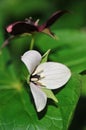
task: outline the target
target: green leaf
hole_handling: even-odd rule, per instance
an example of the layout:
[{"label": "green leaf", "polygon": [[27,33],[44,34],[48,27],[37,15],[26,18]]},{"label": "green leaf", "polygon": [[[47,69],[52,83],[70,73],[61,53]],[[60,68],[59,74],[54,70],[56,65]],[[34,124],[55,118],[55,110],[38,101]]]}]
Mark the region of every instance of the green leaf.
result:
[{"label": "green leaf", "polygon": [[[21,83],[13,82],[12,82],[11,86],[9,83],[9,85],[11,89],[5,89],[7,88],[1,89],[0,90],[0,130],[9,130],[13,129],[18,130],[16,129],[27,130],[32,130],[30,129],[37,130],[51,130],[49,129],[58,130],[67,130],[68,126],[69,126],[71,118],[75,109],[76,105],[80,95],[80,86],[81,86],[78,75],[73,75],[69,82],[56,94],[57,97],[59,102],[58,103],[58,107],[54,106],[54,105],[49,103],[44,111],[38,114],[37,115],[36,110],[34,107],[32,98],[29,91],[26,91],[26,90],[22,84]],[[10,84],[10,79],[9,82]],[[0,86],[1,88],[1,84]],[[29,90],[29,88],[27,89]],[[14,87],[15,86],[17,87]]]},{"label": "green leaf", "polygon": [[51,50],[50,60],[57,61],[55,62],[60,62],[65,64],[74,72],[80,73],[81,72],[86,69],[86,33],[82,31],[72,30],[65,30],[67,29],[64,30],[54,31],[55,33],[59,38],[59,40],[55,40],[46,35],[41,34],[36,44],[42,52],[48,51],[46,50],[50,48]]},{"label": "green leaf", "polygon": [[[46,108],[41,113],[37,113],[35,108],[33,104],[34,104],[32,96],[28,86],[24,83],[24,85],[19,79],[21,78],[18,76],[17,75],[12,61],[12,64],[9,64],[10,56],[6,48],[5,48],[0,58],[1,59],[0,64],[2,64],[2,69],[0,69],[0,130],[13,130],[11,129],[20,130],[18,129],[25,130],[32,130],[30,129],[37,130],[51,130],[49,129],[58,130],[67,130],[67,129],[69,125],[77,103],[80,95],[80,90],[81,84],[79,75],[73,74],[69,82],[58,92],[55,91],[56,98],[58,99],[58,106],[57,106],[51,102],[48,102]],[[49,92],[48,95],[49,97]]]},{"label": "green leaf", "polygon": [[61,130],[67,130],[69,125],[70,125],[73,115],[74,111],[76,107],[76,105],[80,96],[81,90],[81,84],[82,86],[81,81],[81,76],[80,76],[77,74],[73,74],[70,81],[66,86],[67,87],[63,88],[62,92],[61,90],[60,92],[57,96],[58,98],[58,102],[59,100],[58,105],[59,105],[62,116],[63,122],[63,129]]},{"label": "green leaf", "polygon": [[82,75],[82,96],[85,96],[86,98],[86,75]]}]

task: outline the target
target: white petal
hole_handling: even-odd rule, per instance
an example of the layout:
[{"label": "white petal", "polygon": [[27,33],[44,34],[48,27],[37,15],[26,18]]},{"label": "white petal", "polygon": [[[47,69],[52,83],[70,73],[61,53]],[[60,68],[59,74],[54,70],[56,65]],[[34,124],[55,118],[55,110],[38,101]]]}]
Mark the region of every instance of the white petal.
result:
[{"label": "white petal", "polygon": [[30,51],[25,52],[21,58],[21,59],[25,64],[30,73],[31,74],[39,63],[40,63],[41,59],[41,57],[40,53],[34,50],[30,50]]},{"label": "white petal", "polygon": [[36,85],[31,82],[30,85],[31,90],[34,100],[36,106],[37,112],[38,112],[42,111],[45,107],[47,102],[47,98],[46,94],[42,91],[40,87]]},{"label": "white petal", "polygon": [[71,75],[71,73],[68,67],[60,63],[52,62],[47,62],[42,64],[41,64],[37,67],[36,71],[38,72],[39,70],[43,70],[43,73],[42,71],[41,76],[45,77],[41,79],[39,81],[37,81],[46,87],[46,88],[51,89],[56,89],[61,87],[65,84],[66,84],[69,79]]}]

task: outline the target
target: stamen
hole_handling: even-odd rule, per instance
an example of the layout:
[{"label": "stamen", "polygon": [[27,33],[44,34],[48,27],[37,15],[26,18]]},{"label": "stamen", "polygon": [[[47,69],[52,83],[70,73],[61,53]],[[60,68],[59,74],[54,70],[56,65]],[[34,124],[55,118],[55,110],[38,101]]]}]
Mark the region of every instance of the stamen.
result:
[{"label": "stamen", "polygon": [[30,80],[30,81],[34,82],[35,80],[35,82],[39,80],[40,79],[40,75],[36,75],[38,74],[34,75],[31,75]]},{"label": "stamen", "polygon": [[44,76],[42,73],[41,75],[35,74],[36,75],[31,75],[30,80],[32,82],[38,85],[42,85],[43,84],[39,83],[39,79],[40,80],[45,77]]},{"label": "stamen", "polygon": [[39,21],[39,19],[37,19],[34,24],[36,27],[38,25]]},{"label": "stamen", "polygon": [[25,18],[25,22],[28,24],[32,24],[33,23],[32,18],[33,17],[28,17],[30,18]]},{"label": "stamen", "polygon": [[34,82],[38,81],[38,79],[36,78],[31,78],[31,81]]}]

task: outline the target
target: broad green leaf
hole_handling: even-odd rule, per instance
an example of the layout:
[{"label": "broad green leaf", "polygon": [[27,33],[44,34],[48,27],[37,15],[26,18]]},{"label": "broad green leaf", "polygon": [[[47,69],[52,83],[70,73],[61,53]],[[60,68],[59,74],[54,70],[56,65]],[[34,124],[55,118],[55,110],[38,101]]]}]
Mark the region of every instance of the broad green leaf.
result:
[{"label": "broad green leaf", "polygon": [[[17,130],[21,129],[22,130],[32,130],[30,129],[37,130],[51,130],[49,129],[58,130],[67,130],[68,126],[69,126],[70,122],[72,116],[77,102],[79,98],[80,92],[80,86],[81,86],[78,75],[73,75],[69,82],[58,92],[55,92],[59,102],[58,101],[58,106],[54,106],[54,104],[50,103],[48,103],[46,109],[42,112],[38,114],[37,115],[36,110],[34,107],[32,97],[28,87],[28,91],[26,90],[25,85],[23,85],[20,83],[14,82],[10,85],[10,89],[5,88],[0,90],[0,130],[9,130],[13,129]],[[10,84],[10,79],[9,82]],[[14,87],[15,86],[17,87]]]},{"label": "broad green leaf", "polygon": [[0,64],[4,64],[2,65],[2,69],[0,71],[0,130],[13,130],[11,129],[20,130],[18,129],[25,130],[36,130],[34,129],[39,130],[51,130],[49,129],[58,130],[67,130],[68,127],[71,121],[72,116],[74,112],[76,105],[80,95],[80,90],[81,84],[79,76],[75,74],[74,76],[73,74],[69,82],[58,92],[55,91],[55,95],[58,100],[58,102],[57,106],[53,103],[52,102],[48,102],[46,108],[41,113],[37,113],[35,107],[34,108],[33,96],[32,98],[31,93],[29,90],[29,86],[19,80],[21,76],[16,77],[18,76],[17,75],[12,61],[12,64],[9,64],[10,56],[6,48],[5,48],[0,58],[1,58],[1,60]]},{"label": "broad green leaf", "polygon": [[62,89],[58,95],[57,94],[58,100],[58,106],[60,107],[61,115],[62,113],[63,125],[63,129],[61,130],[67,130],[69,125],[70,125],[73,114],[76,107],[76,103],[77,103],[81,92],[81,84],[82,86],[81,81],[81,76],[74,74],[73,74],[71,79],[70,82],[66,85],[67,86],[63,88],[63,91]]},{"label": "broad green leaf", "polygon": [[82,78],[82,96],[86,96],[86,75],[83,75]]},{"label": "broad green leaf", "polygon": [[53,39],[48,36],[44,35],[41,34],[39,39],[38,40],[36,45],[40,48],[39,49],[43,52],[48,51],[46,50],[51,49],[51,52],[50,59],[54,61],[63,63],[67,65],[73,72],[75,72],[79,73],[86,69],[86,33],[82,31],[70,30],[66,30],[66,29],[64,30],[54,31],[55,33],[59,38],[59,40],[55,40]]}]

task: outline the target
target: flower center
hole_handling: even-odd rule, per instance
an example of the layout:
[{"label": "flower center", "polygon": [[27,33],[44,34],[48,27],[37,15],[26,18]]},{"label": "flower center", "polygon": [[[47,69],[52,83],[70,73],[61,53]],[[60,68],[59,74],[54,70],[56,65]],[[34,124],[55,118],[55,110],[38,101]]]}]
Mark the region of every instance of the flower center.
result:
[{"label": "flower center", "polygon": [[44,71],[39,71],[41,72],[33,73],[32,76],[31,74],[30,81],[34,83],[34,84],[41,85],[39,81],[40,80],[44,78],[45,77],[42,72]]}]

